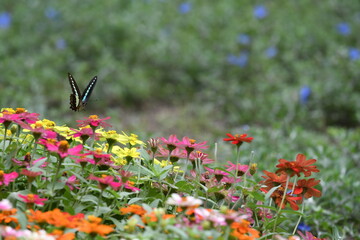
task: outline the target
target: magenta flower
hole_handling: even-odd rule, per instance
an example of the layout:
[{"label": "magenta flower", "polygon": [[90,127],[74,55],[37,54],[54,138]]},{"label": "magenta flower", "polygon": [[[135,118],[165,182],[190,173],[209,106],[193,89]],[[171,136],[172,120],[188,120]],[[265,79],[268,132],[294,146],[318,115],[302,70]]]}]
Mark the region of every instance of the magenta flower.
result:
[{"label": "magenta flower", "polygon": [[71,129],[77,133],[72,134],[73,137],[80,137],[83,142],[84,142],[89,138],[94,136],[95,134],[95,140],[96,140],[100,139],[98,137],[100,134],[95,133],[92,128],[87,127],[81,128],[81,130],[77,130],[73,129]]},{"label": "magenta flower", "polygon": [[0,117],[0,123],[2,123],[7,127],[9,126],[11,122],[14,122],[18,124],[21,124],[25,122],[28,123],[35,123],[38,119],[39,114],[35,113],[29,113],[23,108],[17,108],[16,111],[11,112],[7,110],[2,111],[2,117]]},{"label": "magenta flower", "polygon": [[217,181],[221,181],[224,176],[228,176],[230,174],[228,173],[218,169],[213,169],[206,167],[204,167],[209,173],[215,175],[215,177]]},{"label": "magenta flower", "polygon": [[133,192],[139,192],[140,190],[140,189],[133,186],[132,183],[133,182],[127,181],[124,185],[122,182],[122,186],[127,189],[131,190]]},{"label": "magenta flower", "polygon": [[122,184],[118,182],[113,182],[114,178],[113,176],[105,175],[100,176],[102,177],[97,177],[93,175],[92,174],[89,178],[90,180],[94,180],[98,181],[99,186],[101,190],[103,190],[108,186],[109,186],[116,190],[120,188]]},{"label": "magenta flower", "polygon": [[102,165],[107,165],[110,161],[112,164],[111,158],[111,154],[107,154],[103,153],[101,149],[97,149],[94,151],[87,150],[86,155],[92,155],[95,163],[96,164],[105,163]]},{"label": "magenta flower", "polygon": [[75,160],[75,162],[80,164],[83,168],[89,163],[95,165],[95,162],[93,158],[91,158],[85,157],[89,154],[82,154],[78,157],[70,157]]},{"label": "magenta flower", "polygon": [[165,137],[160,138],[160,139],[163,143],[167,145],[168,150],[171,152],[178,147],[177,146],[177,145],[179,141],[176,135],[171,135],[170,134],[169,139],[163,138]]},{"label": "magenta flower", "polygon": [[69,144],[66,140],[62,140],[62,141],[56,143],[55,145],[50,143],[46,143],[46,145],[45,145],[49,151],[53,152],[58,153],[61,159],[62,159],[68,156],[69,155],[75,155],[79,154],[83,147],[83,145],[78,145],[72,148],[69,148]]},{"label": "magenta flower", "polygon": [[99,119],[97,115],[91,115],[85,120],[77,120],[79,128],[80,127],[87,127],[85,126],[90,125],[90,127],[94,129],[98,127],[99,126],[106,127],[110,127],[112,126],[104,121],[111,118],[109,117],[103,119]]},{"label": "magenta flower", "polygon": [[208,158],[208,155],[204,153],[199,151],[195,151],[190,154],[189,159],[190,161],[195,162],[197,160],[199,160],[201,164],[210,164],[216,162],[212,159]]},{"label": "magenta flower", "polygon": [[24,122],[26,122],[30,124],[35,123],[37,120],[38,122],[38,116],[41,114],[36,113],[32,113],[26,112],[26,110],[22,108],[18,108],[16,109],[17,119],[17,123],[21,121]]},{"label": "magenta flower", "polygon": [[39,195],[34,194],[30,194],[24,195],[18,194],[19,197],[26,203],[27,203],[27,205],[30,209],[34,204],[39,205],[44,205],[44,202],[49,199],[44,198],[40,198]]},{"label": "magenta flower", "polygon": [[176,162],[180,159],[182,159],[186,158],[186,152],[184,150],[180,149],[177,148],[171,151],[163,148],[159,148],[158,154],[155,155],[158,157],[169,158],[169,159],[172,163]]},{"label": "magenta flower", "polygon": [[229,165],[225,165],[227,171],[231,172],[232,171],[237,172],[237,175],[240,176],[244,175],[246,173],[250,176],[249,170],[248,172],[249,166],[247,165],[235,164],[229,161],[228,162]]},{"label": "magenta flower", "polygon": [[0,186],[3,185],[8,186],[10,182],[12,182],[18,177],[18,173],[16,172],[9,173],[7,174],[3,172],[5,171],[0,170]]},{"label": "magenta flower", "polygon": [[71,189],[69,190],[74,190],[74,188],[79,189],[80,189],[79,187],[75,186],[75,184],[79,184],[79,179],[78,181],[75,175],[70,176],[67,180],[66,183],[66,185]]},{"label": "magenta flower", "polygon": [[183,137],[182,141],[177,143],[177,146],[186,150],[188,155],[195,150],[206,149],[210,146],[206,146],[204,145],[208,142],[205,141],[200,143],[196,143],[196,140],[188,138],[189,137]]},{"label": "magenta flower", "polygon": [[[24,160],[20,160],[13,158],[12,160],[16,165],[24,167],[31,167],[37,163],[38,162],[46,158],[47,157],[42,157],[35,160],[33,160],[31,159],[31,155],[30,153],[26,153],[24,157]],[[38,167],[46,167],[48,163],[46,162],[45,162]]]},{"label": "magenta flower", "polygon": [[31,171],[27,169],[23,169],[21,172],[21,175],[23,175],[27,176],[28,180],[29,183],[30,181],[30,183],[34,181],[36,177],[42,174],[42,172],[41,171],[37,172]]}]

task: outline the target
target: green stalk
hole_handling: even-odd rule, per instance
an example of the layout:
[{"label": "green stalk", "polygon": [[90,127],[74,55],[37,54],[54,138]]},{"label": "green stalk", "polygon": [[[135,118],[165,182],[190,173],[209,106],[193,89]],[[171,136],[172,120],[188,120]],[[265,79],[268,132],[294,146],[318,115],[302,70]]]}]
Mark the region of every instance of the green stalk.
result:
[{"label": "green stalk", "polygon": [[294,235],[297,229],[299,224],[300,224],[301,219],[304,212],[305,201],[303,199],[301,210],[300,212],[302,213],[299,217],[299,218],[296,225],[295,226],[295,227],[292,234]]},{"label": "green stalk", "polygon": [[283,195],[278,211],[277,211],[275,220],[274,225],[273,232],[277,231],[276,230],[276,226],[280,213],[282,209],[281,207],[282,207],[286,197],[286,194],[290,178],[289,174],[287,177],[286,184]]}]

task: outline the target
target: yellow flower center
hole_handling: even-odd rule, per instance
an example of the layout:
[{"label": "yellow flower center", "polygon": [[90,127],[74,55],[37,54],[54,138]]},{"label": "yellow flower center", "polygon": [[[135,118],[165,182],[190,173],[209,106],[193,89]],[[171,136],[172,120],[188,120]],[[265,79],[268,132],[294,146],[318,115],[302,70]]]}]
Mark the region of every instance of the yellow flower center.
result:
[{"label": "yellow flower center", "polygon": [[16,113],[19,114],[20,113],[24,113],[25,112],[25,108],[16,108]]},{"label": "yellow flower center", "polygon": [[35,199],[35,198],[34,194],[29,194],[27,195],[28,201],[29,201],[33,202]]},{"label": "yellow flower center", "polygon": [[196,140],[194,139],[189,139],[190,143],[192,144],[196,143]]},{"label": "yellow flower center", "polygon": [[42,122],[38,121],[35,123],[35,128],[42,128],[43,126]]},{"label": "yellow flower center", "polygon": [[99,119],[97,115],[90,115],[89,118],[92,119],[96,120]]}]

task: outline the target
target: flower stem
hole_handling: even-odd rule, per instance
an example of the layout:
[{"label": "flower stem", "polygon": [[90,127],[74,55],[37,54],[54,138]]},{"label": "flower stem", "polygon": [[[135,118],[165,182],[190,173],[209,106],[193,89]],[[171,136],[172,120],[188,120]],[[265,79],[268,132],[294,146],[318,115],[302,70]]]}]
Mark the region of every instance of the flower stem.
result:
[{"label": "flower stem", "polygon": [[296,225],[295,226],[295,227],[292,234],[294,235],[298,227],[298,225],[299,225],[304,211],[305,201],[303,200],[301,209],[300,213],[301,211],[301,215],[300,215]]},{"label": "flower stem", "polygon": [[289,174],[287,177],[286,184],[283,195],[281,202],[279,206],[279,208],[276,214],[276,218],[275,218],[273,231],[274,233],[276,231],[276,227],[278,219],[280,215],[280,213],[286,197],[286,194],[290,178]]}]

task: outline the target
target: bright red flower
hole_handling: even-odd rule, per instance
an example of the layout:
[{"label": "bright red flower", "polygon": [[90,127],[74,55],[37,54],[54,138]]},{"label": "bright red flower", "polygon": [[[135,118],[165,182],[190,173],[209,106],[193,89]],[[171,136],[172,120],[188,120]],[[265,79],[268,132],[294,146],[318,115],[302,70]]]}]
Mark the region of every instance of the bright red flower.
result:
[{"label": "bright red flower", "polygon": [[[302,194],[305,198],[309,198],[313,196],[316,197],[321,197],[322,193],[318,189],[312,188],[315,186],[321,181],[319,180],[315,180],[315,178],[310,178],[312,179],[302,179],[298,180],[294,190],[294,194]],[[289,184],[289,189],[292,189],[293,185],[294,184]]]},{"label": "bright red flower", "polygon": [[286,174],[282,174],[278,175],[274,173],[264,170],[263,172],[267,175],[265,176],[261,176],[266,179],[260,182],[268,187],[265,188],[261,188],[262,192],[265,189],[268,191],[272,188],[277,186],[282,185],[284,186],[287,180],[287,176]]},{"label": "bright red flower", "polygon": [[232,134],[228,133],[226,135],[230,138],[225,138],[222,140],[227,141],[231,141],[232,144],[240,146],[243,142],[249,142],[247,143],[253,142],[251,141],[255,138],[251,137],[247,137],[247,134],[237,134],[233,136]]},{"label": "bright red flower", "polygon": [[[299,207],[296,202],[302,199],[302,197],[296,197],[289,194],[286,194],[282,205],[280,206],[282,199],[284,196],[284,188],[282,187],[280,187],[274,191],[270,196],[277,205],[283,209],[285,208],[286,204],[289,204],[292,209],[296,211],[299,210]],[[265,189],[260,189],[263,191],[267,193],[269,191]]]},{"label": "bright red flower", "polygon": [[310,176],[312,172],[319,172],[319,171],[316,166],[309,166],[317,161],[315,160],[317,159],[312,159],[306,160],[306,158],[304,154],[298,154],[296,158],[296,160],[291,162],[284,159],[280,159],[278,160],[280,164],[276,165],[277,168],[280,168],[275,172],[277,173],[282,172],[287,174],[291,177],[295,175],[295,174],[299,177],[301,172],[305,174],[303,175],[307,177]]}]

